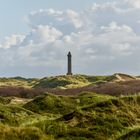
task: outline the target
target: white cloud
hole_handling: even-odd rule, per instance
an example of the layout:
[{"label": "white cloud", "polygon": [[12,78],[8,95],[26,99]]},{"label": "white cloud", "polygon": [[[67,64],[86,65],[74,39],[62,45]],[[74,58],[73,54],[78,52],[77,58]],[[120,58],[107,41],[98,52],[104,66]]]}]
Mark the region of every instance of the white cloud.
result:
[{"label": "white cloud", "polygon": [[[31,29],[28,34],[22,36],[18,35],[13,35],[7,38],[1,43],[0,48],[0,58],[4,63],[0,67],[7,71],[12,69],[14,74],[19,74],[31,76],[42,76],[56,74],[66,74],[66,56],[68,51],[72,51],[73,59],[74,72],[78,73],[97,74],[108,74],[118,72],[122,72],[139,73],[140,69],[140,65],[139,63],[140,59],[139,55],[140,49],[140,27],[138,22],[140,19],[140,14],[139,16],[140,9],[132,7],[135,5],[131,6],[129,0],[129,6],[127,5],[128,1],[126,1],[122,5],[121,2],[109,2],[101,4],[93,4],[92,6],[81,12],[77,12],[73,10],[67,10],[63,11],[51,9],[43,9],[36,11],[31,12],[26,18],[26,21]],[[129,67],[131,63],[132,67]],[[18,68],[18,71],[14,70]]]},{"label": "white cloud", "polygon": [[116,31],[126,32],[130,33],[133,32],[133,29],[130,27],[126,25],[118,26],[116,22],[112,22],[108,25],[110,26],[108,27],[101,26],[101,30],[103,30],[107,32],[118,32]]},{"label": "white cloud", "polygon": [[43,25],[40,25],[32,29],[30,33],[26,35],[26,36],[23,42],[27,44],[31,43],[35,44],[46,43],[50,43],[55,41],[63,35],[63,34],[62,32],[58,30],[53,27],[51,27],[47,25],[41,26]]},{"label": "white cloud", "polygon": [[128,56],[132,54],[134,50],[132,49],[134,49],[129,43],[125,43],[123,44],[116,44],[112,45],[112,50],[115,54],[116,53],[117,56],[122,55],[128,55]]},{"label": "white cloud", "polygon": [[140,8],[140,0],[124,0],[125,2],[135,7],[136,8]]},{"label": "white cloud", "polygon": [[81,28],[83,23],[82,24],[82,20],[80,20],[79,15],[79,14],[72,10],[67,10],[66,14],[67,14],[68,19],[70,19],[71,23],[74,24],[75,28]]},{"label": "white cloud", "polygon": [[10,48],[14,46],[16,46],[22,42],[25,37],[26,36],[20,35],[13,35],[10,37],[5,37],[5,39],[1,42],[0,47],[1,48],[7,49]]},{"label": "white cloud", "polygon": [[82,20],[79,14],[79,13],[76,12],[72,10],[60,11],[59,11],[52,9],[45,10],[41,9],[42,10],[31,12],[26,18],[26,20],[29,25],[34,28],[35,27],[39,25],[43,25],[42,26],[46,25],[53,26],[53,27],[58,29],[59,30],[60,30],[65,34],[71,33],[73,30],[73,32],[78,29],[82,27],[83,23],[82,24]]}]

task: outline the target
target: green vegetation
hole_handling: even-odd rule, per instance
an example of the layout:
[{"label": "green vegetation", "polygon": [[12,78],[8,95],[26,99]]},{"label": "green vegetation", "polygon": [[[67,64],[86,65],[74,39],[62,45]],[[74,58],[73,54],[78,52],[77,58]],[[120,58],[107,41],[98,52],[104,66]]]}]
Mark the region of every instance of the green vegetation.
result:
[{"label": "green vegetation", "polygon": [[40,129],[33,127],[12,127],[5,125],[0,125],[0,139],[3,140],[52,140],[54,139],[50,136],[44,135]]},{"label": "green vegetation", "polygon": [[20,87],[31,88],[34,83],[35,83],[37,79],[28,79],[20,77],[15,77],[13,78],[0,78],[0,87],[2,87],[15,86]]},{"label": "green vegetation", "polygon": [[61,76],[55,77],[45,78],[41,79],[38,81],[37,82],[34,86],[35,88],[39,87],[46,88],[71,88],[85,86],[90,84],[90,83],[84,76],[78,75],[74,75],[76,76]]},{"label": "green vegetation", "polygon": [[118,138],[117,140],[139,140],[140,138],[140,128],[133,128],[133,129],[129,131],[125,134]]},{"label": "green vegetation", "polygon": [[[63,96],[59,96],[47,93],[43,95],[37,97],[32,100],[25,101],[21,104],[11,104],[13,98],[1,97],[2,102],[0,104],[0,139],[6,140],[8,139],[19,140],[17,139],[24,140],[24,139],[31,140],[33,139],[38,140],[49,140],[53,139],[62,140],[88,140],[86,139],[93,140],[137,140],[139,137],[140,128],[139,130],[140,122],[140,95],[127,96],[117,97],[107,95],[103,95],[89,92],[83,92],[76,96],[67,97]],[[6,104],[4,103],[6,99]]]},{"label": "green vegetation", "polygon": [[[121,78],[123,81],[128,80],[135,79],[136,77],[124,74],[113,74],[115,75],[105,76],[97,76],[79,75],[74,75],[70,76],[64,75],[61,76],[47,77],[39,79],[40,78],[29,78],[27,79],[22,77],[6,78],[0,78],[0,87],[10,87],[8,86],[16,87],[33,88],[52,88],[65,89],[81,87],[87,86],[92,84],[93,85],[100,84],[108,82],[112,82],[119,81]],[[120,79],[117,78],[119,77]]]},{"label": "green vegetation", "polygon": [[38,87],[45,88],[57,88],[64,89],[73,88],[82,87],[93,84],[98,84],[107,82],[112,81],[115,79],[115,75],[109,76],[95,76],[79,75],[75,75],[71,76],[62,76],[54,77],[44,78],[39,80],[35,83],[33,87],[36,88],[40,88]]},{"label": "green vegetation", "polygon": [[[0,97],[0,140],[136,140],[140,139],[140,94],[134,95],[129,95],[129,93],[126,93],[127,96],[119,96],[116,94],[117,92],[121,93],[126,89],[138,91],[139,82],[135,81],[129,82],[127,81],[122,83],[120,82],[115,83],[114,81],[119,79],[115,75],[111,76],[95,76],[75,75],[73,76],[62,76],[39,79],[27,79],[19,77],[7,79],[0,79],[1,85],[6,87],[6,93],[8,93],[12,90],[14,91],[7,95],[18,95],[15,97]],[[58,91],[62,95],[57,95],[53,94],[43,91],[44,94],[40,94],[42,89],[38,91],[38,88],[46,88],[51,90],[49,91]],[[21,87],[17,91],[17,88],[7,88],[5,84],[10,84],[12,82],[11,86],[18,86],[25,87],[28,89],[24,91]],[[93,86],[98,87],[104,94],[92,92]],[[27,94],[27,97],[34,97],[35,98],[20,98],[18,91],[22,95]],[[77,94],[71,93],[76,91],[72,88],[76,88],[81,87],[78,89],[76,89]],[[105,94],[109,91],[113,91],[111,93]],[[89,92],[88,88],[91,88],[91,92]],[[3,90],[1,90],[2,95],[4,95]],[[62,96],[63,95],[72,95],[70,96]],[[122,77],[128,77],[126,75]],[[34,94],[40,96],[34,96]],[[118,96],[110,96],[112,95],[116,95]],[[107,85],[108,81],[110,83]],[[30,96],[28,94],[33,94]],[[113,89],[117,89],[116,91]],[[33,88],[34,90],[30,89]]]},{"label": "green vegetation", "polygon": [[[60,116],[54,119],[48,120],[44,120],[31,124],[31,126],[34,126],[41,129],[45,134],[53,135],[55,139],[70,139],[70,138],[75,140],[84,139],[82,140],[91,139],[100,140],[109,139],[111,140],[124,139],[125,135],[127,140],[129,134],[130,136],[131,134],[132,140],[138,137],[139,136],[139,132],[136,128],[136,130],[132,130],[134,127],[140,125],[140,96],[133,96],[115,97],[104,95],[100,95],[93,93],[88,93],[86,92],[74,97],[63,97],[54,96],[47,94],[43,96],[39,97],[25,105],[25,109],[26,108],[30,109],[29,106],[33,104],[36,104],[36,100],[41,103],[44,99],[49,98],[46,96],[50,96],[52,100],[56,100],[56,98],[62,98],[63,106],[64,106],[68,104],[70,105],[65,108],[63,107],[64,112],[68,110],[69,110],[69,113],[65,113],[61,112],[59,104],[57,105],[59,106],[55,105],[55,110],[53,110],[52,106],[48,105],[50,103],[47,103],[46,110],[46,112],[51,112],[49,113],[58,114],[58,112]],[[42,104],[38,104],[38,109],[41,109]],[[65,101],[69,98],[69,102]],[[33,112],[33,107],[32,105],[31,109]],[[135,133],[131,132],[135,131]]]},{"label": "green vegetation", "polygon": [[43,113],[47,112],[45,113],[60,114],[65,114],[72,111],[75,107],[75,104],[72,103],[72,99],[68,98],[70,97],[57,96],[50,94],[44,94],[44,95],[37,97],[32,101],[27,103],[27,104],[24,105],[25,108],[34,112],[39,113]]},{"label": "green vegetation", "polygon": [[86,86],[92,84],[98,84],[114,80],[115,79],[115,75],[109,76],[95,76],[79,75],[67,76],[63,75],[65,76],[48,77],[40,79],[28,79],[20,77],[8,78],[0,78],[0,87],[16,86],[17,87],[34,88],[62,88],[60,89],[74,88]]},{"label": "green vegetation", "polygon": [[11,97],[5,97],[5,98],[0,96],[0,104],[5,104],[5,105],[10,103],[12,99]]}]

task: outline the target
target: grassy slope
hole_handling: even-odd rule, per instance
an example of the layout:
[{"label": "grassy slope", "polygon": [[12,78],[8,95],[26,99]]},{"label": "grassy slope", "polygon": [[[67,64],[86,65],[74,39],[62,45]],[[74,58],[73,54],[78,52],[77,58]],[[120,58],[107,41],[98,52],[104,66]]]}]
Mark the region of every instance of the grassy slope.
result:
[{"label": "grassy slope", "polygon": [[82,140],[91,139],[104,140],[108,139],[113,140],[117,139],[120,140],[128,140],[128,138],[131,140],[135,139],[139,136],[140,114],[140,95],[132,96],[116,97],[105,95],[99,95],[94,93],[84,92],[77,96],[71,97],[56,96],[51,94],[47,94],[36,97],[35,99],[24,104],[11,104],[10,99],[1,97],[0,110],[0,133],[3,134],[0,138],[6,140],[9,138],[16,139],[29,139],[36,137],[33,139],[65,139]]},{"label": "grassy slope", "polygon": [[117,81],[119,80],[116,75],[117,75],[124,80],[131,80],[133,79],[132,76],[131,76],[124,74],[113,74],[115,75],[105,76],[96,76],[80,75],[66,76],[66,75],[50,77],[46,77],[39,79],[36,78],[28,79],[20,77],[8,78],[0,78],[0,87],[15,86],[29,88],[55,88],[66,89],[73,88],[82,87],[93,84],[93,85],[103,83],[115,81]]},{"label": "grassy slope", "polygon": [[79,75],[74,75],[72,76],[60,76],[54,77],[44,78],[39,80],[35,83],[33,87],[36,88],[40,87],[43,88],[57,88],[64,89],[73,88],[82,87],[92,84],[97,84],[107,82],[112,80],[116,77],[114,75],[110,76],[95,76]]},{"label": "grassy slope", "polygon": [[31,88],[34,83],[35,83],[37,79],[28,79],[20,77],[15,77],[13,78],[0,78],[0,87],[4,87],[7,86],[5,87],[10,86],[18,86],[16,87],[20,86],[19,87]]},{"label": "grassy slope", "polygon": [[74,75],[72,76],[64,76],[48,77],[40,79],[28,79],[20,77],[10,78],[0,78],[0,87],[9,86],[16,86],[28,88],[59,88],[63,89],[81,87],[86,86],[91,84],[95,84],[109,81],[116,77],[112,76],[96,76],[78,75]]},{"label": "grassy slope", "polygon": [[[33,127],[38,128],[42,131],[44,135],[54,136],[54,139],[64,139],[83,140],[90,139],[105,140],[109,139],[112,140],[119,139],[117,140],[125,139],[127,140],[129,135],[131,140],[137,138],[139,134],[139,128],[135,127],[140,125],[140,96],[138,95],[136,96],[116,97],[105,95],[100,95],[93,93],[83,93],[79,95],[74,97],[68,97],[58,96],[47,94],[37,97],[33,100],[23,106],[25,108],[38,115],[38,118],[34,118],[34,115],[26,117],[26,121],[21,121],[24,127]],[[28,123],[25,122],[28,121]]]},{"label": "grassy slope", "polygon": [[[7,140],[14,140],[18,139],[23,140],[27,139],[42,140],[49,140],[53,139],[64,140],[85,140],[89,139],[93,140],[134,140],[139,138],[140,128],[140,95],[117,97],[106,95],[97,94],[89,92],[84,92],[79,95],[68,97],[52,95],[53,94],[45,94],[37,97],[32,100],[26,99],[17,98],[9,97],[0,97],[0,139]],[[0,85],[3,86],[11,85],[14,86],[21,86],[28,88],[36,87],[49,88],[63,88],[61,89],[69,88],[82,87],[91,84],[98,84],[115,80],[114,74],[113,76],[95,76],[76,75],[74,76],[64,76],[54,77],[39,79],[25,79],[20,77],[7,79],[0,79]]]}]

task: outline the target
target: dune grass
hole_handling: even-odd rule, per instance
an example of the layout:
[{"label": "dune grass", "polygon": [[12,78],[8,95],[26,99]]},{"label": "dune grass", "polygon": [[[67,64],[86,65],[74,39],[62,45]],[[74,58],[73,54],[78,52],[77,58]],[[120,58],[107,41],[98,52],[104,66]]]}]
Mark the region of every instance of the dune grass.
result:
[{"label": "dune grass", "polygon": [[3,140],[53,140],[53,137],[45,135],[44,134],[41,130],[35,127],[12,127],[5,125],[0,125],[0,139]]},{"label": "dune grass", "polygon": [[[140,96],[138,95],[130,96],[116,97],[105,95],[100,95],[93,93],[86,92],[74,97],[65,97],[48,94],[46,94],[43,96],[35,98],[34,100],[28,103],[24,106],[25,108],[35,112],[33,108],[40,110],[39,114],[51,113],[57,116],[51,119],[45,119],[39,120],[31,124],[27,125],[32,126],[39,128],[42,132],[46,134],[53,135],[55,139],[64,139],[69,140],[70,138],[76,140],[82,139],[84,140],[88,139],[103,140],[112,140],[123,139],[126,135],[126,140],[129,134],[132,140],[139,134],[138,129],[132,136],[133,131],[129,131],[135,126],[140,125]],[[43,99],[43,104],[41,103]],[[51,98],[51,102],[50,101],[50,96]],[[31,108],[28,107],[31,106]],[[36,106],[33,105],[38,105]]]},{"label": "dune grass", "polygon": [[[48,93],[43,94],[31,99],[27,99],[16,97],[0,97],[0,140],[138,140],[140,137],[140,94],[135,95],[123,96],[111,96],[111,93],[105,94],[84,91],[84,87],[83,90],[80,94],[76,94],[75,96],[64,96],[56,95]],[[100,84],[114,81],[116,75],[108,76],[95,76],[76,75],[72,76],[63,76],[53,77],[38,79],[27,79],[19,77],[13,78],[0,78],[0,86],[20,86],[28,88],[34,88],[37,92],[37,88],[41,88],[60,89],[71,89],[79,87],[83,87],[91,85],[96,85],[101,88]],[[140,84],[133,82],[134,86],[136,87]],[[27,92],[31,94],[31,89]],[[25,95],[25,92],[21,93]],[[124,84],[128,85],[127,82]],[[125,83],[121,83],[122,85]]]},{"label": "dune grass", "polygon": [[47,93],[43,95],[37,97],[22,104],[10,104],[11,98],[3,97],[0,98],[0,139],[5,140],[41,140],[75,140],[111,140],[136,140],[139,138],[140,114],[140,95],[126,96],[116,97],[107,95],[103,95],[90,92],[83,92],[76,96],[64,97],[66,96],[59,96]]}]

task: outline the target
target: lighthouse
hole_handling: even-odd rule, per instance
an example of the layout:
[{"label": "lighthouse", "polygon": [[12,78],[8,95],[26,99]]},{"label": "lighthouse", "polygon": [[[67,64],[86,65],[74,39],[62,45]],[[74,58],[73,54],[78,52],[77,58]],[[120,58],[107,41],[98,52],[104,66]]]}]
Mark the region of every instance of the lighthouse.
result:
[{"label": "lighthouse", "polygon": [[67,75],[72,75],[72,56],[70,51],[67,56],[68,58],[68,68]]}]

